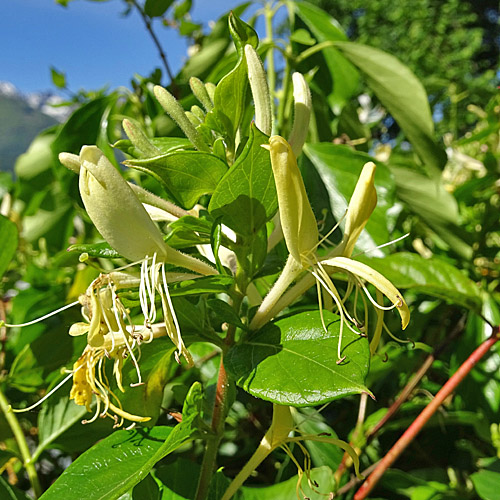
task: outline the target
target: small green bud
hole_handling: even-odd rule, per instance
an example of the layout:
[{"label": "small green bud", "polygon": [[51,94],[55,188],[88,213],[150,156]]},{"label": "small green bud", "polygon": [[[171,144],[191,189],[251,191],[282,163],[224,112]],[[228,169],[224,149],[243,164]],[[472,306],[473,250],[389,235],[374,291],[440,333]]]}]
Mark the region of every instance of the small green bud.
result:
[{"label": "small green bud", "polygon": [[204,107],[207,112],[210,112],[213,108],[213,102],[208,92],[206,87],[201,80],[195,77],[190,77],[189,84],[193,94]]},{"label": "small green bud", "polygon": [[124,119],[122,123],[123,128],[128,137],[134,146],[139,150],[149,157],[153,157],[161,155],[161,151],[153,145],[149,139],[137,124],[133,121],[129,119]]},{"label": "small green bud", "polygon": [[201,135],[188,118],[185,111],[173,95],[161,86],[156,85],[154,88],[154,93],[157,99],[163,108],[178,125],[187,137],[197,149],[201,151],[210,152],[210,148],[204,141]]}]

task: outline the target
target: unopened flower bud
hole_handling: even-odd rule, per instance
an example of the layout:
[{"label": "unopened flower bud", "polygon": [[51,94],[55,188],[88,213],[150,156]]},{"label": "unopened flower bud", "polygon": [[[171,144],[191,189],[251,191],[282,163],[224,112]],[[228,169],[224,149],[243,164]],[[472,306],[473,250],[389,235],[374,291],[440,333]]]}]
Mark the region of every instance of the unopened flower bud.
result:
[{"label": "unopened flower bud", "polygon": [[128,137],[134,146],[139,150],[148,156],[153,157],[161,155],[161,151],[153,145],[149,139],[137,124],[133,121],[129,119],[124,119],[122,123],[123,128]]},{"label": "unopened flower bud", "polygon": [[318,243],[319,234],[315,217],[308,199],[302,177],[292,150],[286,140],[279,136],[272,136],[269,145],[271,161],[277,192],[280,217],[285,240],[288,250],[298,263],[307,263],[302,259],[307,259],[310,252],[315,250]]},{"label": "unopened flower bud", "polygon": [[295,158],[299,156],[301,152],[308,133],[312,106],[311,93],[308,85],[303,75],[295,71],[292,76],[293,85],[294,107],[294,118],[293,127],[289,137],[289,143],[292,148]]},{"label": "unopened flower bud", "polygon": [[354,249],[354,247],[359,236],[376,206],[377,202],[377,196],[374,184],[374,180],[376,165],[372,162],[368,162],[364,166],[350,201],[347,211],[347,218],[345,226],[343,243],[341,243],[342,253],[343,256],[350,257]]},{"label": "unopened flower bud", "polygon": [[255,123],[258,129],[267,135],[270,135],[272,131],[272,116],[270,94],[266,75],[263,64],[255,49],[248,43],[245,47],[245,54],[248,70],[248,76],[255,106]]}]

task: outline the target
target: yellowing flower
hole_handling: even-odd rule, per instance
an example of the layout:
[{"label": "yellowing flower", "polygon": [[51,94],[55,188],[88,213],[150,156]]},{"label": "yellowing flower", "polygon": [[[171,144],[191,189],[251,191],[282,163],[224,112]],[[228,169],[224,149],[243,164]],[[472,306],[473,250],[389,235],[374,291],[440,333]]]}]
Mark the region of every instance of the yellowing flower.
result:
[{"label": "yellowing flower", "polygon": [[[373,354],[377,346],[383,326],[383,311],[396,308],[401,315],[402,327],[406,329],[409,319],[409,310],[400,292],[382,275],[368,266],[350,258],[356,242],[376,205],[377,198],[374,185],[375,165],[371,162],[367,163],[363,169],[348,207],[344,236],[342,243],[323,259],[319,259],[316,252],[319,241],[317,224],[306,194],[305,187],[291,147],[281,136],[270,137],[269,147],[279,206],[281,223],[286,244],[290,254],[284,269],[258,309],[250,324],[250,329],[258,329],[294,300],[300,296],[317,281],[319,305],[322,311],[321,288],[329,295],[338,309],[341,318],[340,335],[341,339],[344,325],[356,332],[350,324],[367,327],[366,301],[364,322],[357,319],[355,305],[353,313],[349,313],[346,307],[347,298],[353,290],[361,289],[376,309],[377,315],[377,323],[370,348]],[[331,278],[330,273],[340,271],[347,275],[348,283],[346,296],[342,298]],[[364,282],[372,284],[377,289],[377,301],[372,298]],[[382,300],[383,294],[392,301],[392,306],[388,307],[383,306]],[[305,271],[309,271],[309,275],[304,277],[289,289],[290,285]],[[342,360],[339,341],[338,363]]]}]

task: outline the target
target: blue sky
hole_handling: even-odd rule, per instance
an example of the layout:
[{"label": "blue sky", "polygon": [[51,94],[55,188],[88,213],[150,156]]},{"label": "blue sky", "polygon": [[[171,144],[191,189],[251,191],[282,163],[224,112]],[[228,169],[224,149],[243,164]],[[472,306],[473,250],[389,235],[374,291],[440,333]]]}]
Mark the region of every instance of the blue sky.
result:
[{"label": "blue sky", "polygon": [[[124,3],[120,0],[112,0],[102,3],[80,0],[74,0],[65,8],[50,0],[3,0],[0,19],[0,80],[9,81],[23,92],[29,92],[53,89],[49,68],[53,66],[66,74],[69,87],[74,90],[81,88],[96,89],[108,84],[112,88],[128,84],[134,73],[146,75],[161,63],[156,50],[138,15],[134,13],[127,18],[123,18]],[[171,29],[165,29],[157,23],[156,30],[174,73],[181,67],[187,55],[185,42]],[[192,16],[194,21],[208,23],[242,2],[235,0],[193,0]]]}]

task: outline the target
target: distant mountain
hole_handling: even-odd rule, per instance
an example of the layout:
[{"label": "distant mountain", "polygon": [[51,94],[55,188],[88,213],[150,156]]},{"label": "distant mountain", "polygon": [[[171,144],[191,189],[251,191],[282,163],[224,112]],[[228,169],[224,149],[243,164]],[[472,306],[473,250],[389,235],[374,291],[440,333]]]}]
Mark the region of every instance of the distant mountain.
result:
[{"label": "distant mountain", "polygon": [[68,113],[67,108],[54,108],[52,105],[62,101],[60,97],[49,92],[22,94],[10,82],[0,82],[0,171],[12,171],[17,157],[25,151],[35,136],[44,129],[64,120]]}]

